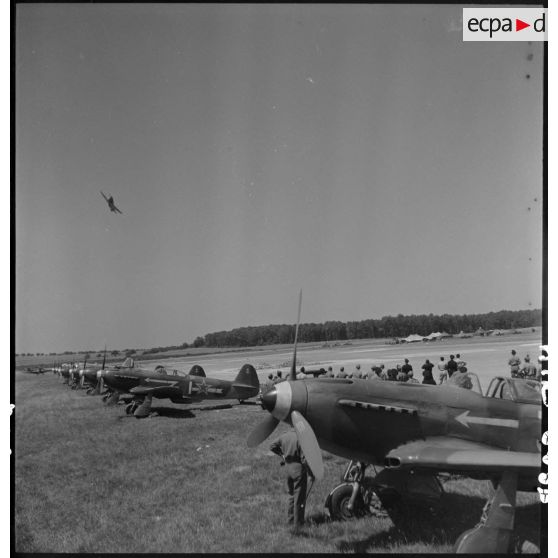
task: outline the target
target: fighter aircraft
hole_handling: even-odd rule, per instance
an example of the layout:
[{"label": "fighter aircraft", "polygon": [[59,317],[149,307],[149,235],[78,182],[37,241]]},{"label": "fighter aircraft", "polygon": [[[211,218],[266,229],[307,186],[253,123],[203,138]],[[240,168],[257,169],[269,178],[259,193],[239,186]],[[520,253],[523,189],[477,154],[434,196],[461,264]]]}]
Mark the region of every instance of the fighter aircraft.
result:
[{"label": "fighter aircraft", "polygon": [[116,212],[121,214],[123,213],[119,208],[118,209],[114,203],[113,197],[111,194],[108,198],[101,190],[101,193],[103,197],[107,202],[111,211],[116,213]]},{"label": "fighter aircraft", "polygon": [[156,366],[155,371],[142,369],[135,366],[133,359],[128,358],[121,367],[116,367],[105,370],[100,376],[106,385],[113,393],[106,401],[108,405],[117,401],[120,394],[132,393],[134,400],[126,406],[126,414],[132,414],[137,418],[143,418],[149,416],[153,397],[165,399],[170,399],[173,403],[184,404],[200,401],[206,399],[236,399],[243,401],[259,394],[260,388],[258,377],[255,368],[248,364],[243,365],[235,379],[231,381],[207,378],[202,367],[198,365],[194,365],[188,374],[175,370],[169,371],[163,366]]},{"label": "fighter aircraft", "polygon": [[[336,379],[324,378],[296,380],[293,372],[289,380],[277,384],[261,395],[261,406],[271,414],[251,432],[247,442],[249,447],[255,447],[266,439],[282,420],[293,425],[310,468],[317,479],[322,478],[324,471],[320,447],[333,454],[358,462],[364,471],[367,465],[382,466],[383,470],[373,479],[380,499],[385,498],[386,506],[407,497],[435,497],[441,487],[436,474],[443,472],[460,474],[477,479],[491,479],[496,491],[488,501],[479,524],[461,535],[456,542],[455,552],[480,553],[509,552],[512,545],[517,490],[536,491],[537,477],[541,469],[541,398],[539,382],[501,377],[494,378],[483,396],[477,375],[467,372],[458,374],[461,381],[438,386],[397,382],[371,382],[360,379]],[[358,507],[359,483],[355,482],[345,492],[345,498],[335,498],[336,505],[354,510]],[[337,488],[328,496],[330,510],[334,515],[342,510],[330,508]],[[296,358],[296,336],[293,366]]]}]

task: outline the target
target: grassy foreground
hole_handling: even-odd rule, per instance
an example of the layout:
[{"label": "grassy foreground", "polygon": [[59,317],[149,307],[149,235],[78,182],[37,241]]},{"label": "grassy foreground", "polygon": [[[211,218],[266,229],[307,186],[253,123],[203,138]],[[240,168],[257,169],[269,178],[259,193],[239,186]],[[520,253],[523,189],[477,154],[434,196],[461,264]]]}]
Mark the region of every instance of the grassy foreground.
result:
[{"label": "grassy foreground", "polygon": [[[325,478],[312,489],[306,512],[312,523],[303,536],[292,537],[285,526],[287,497],[285,479],[277,457],[268,452],[269,443],[285,428],[283,424],[273,436],[256,450],[246,448],[247,433],[265,416],[259,405],[235,405],[231,408],[204,410],[211,402],[187,409],[161,401],[153,402],[160,416],[139,420],[125,415],[123,406],[105,407],[99,398],[70,390],[51,374],[39,376],[17,372],[15,422],[15,489],[14,532],[17,552],[111,553],[116,552],[256,552],[317,553],[346,552],[449,553],[459,533],[477,523],[489,489],[486,482],[463,479],[445,482],[446,494],[436,509],[410,515],[405,525],[396,527],[389,518],[366,518],[346,523],[329,521],[324,510],[325,497],[339,481],[346,461],[324,453]],[[539,545],[540,511],[537,494],[520,494],[516,523],[520,535]]]}]

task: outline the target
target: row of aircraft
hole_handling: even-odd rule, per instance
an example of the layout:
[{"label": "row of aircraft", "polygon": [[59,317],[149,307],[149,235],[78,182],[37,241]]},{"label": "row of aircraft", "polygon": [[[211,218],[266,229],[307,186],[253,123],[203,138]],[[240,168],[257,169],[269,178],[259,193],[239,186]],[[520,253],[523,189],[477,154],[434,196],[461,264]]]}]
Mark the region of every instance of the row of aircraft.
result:
[{"label": "row of aircraft", "polygon": [[70,384],[88,386],[89,393],[105,393],[106,404],[113,404],[125,394],[130,398],[125,411],[139,418],[149,416],[153,398],[167,398],[179,404],[211,399],[237,399],[241,401],[258,396],[262,408],[267,414],[248,436],[247,445],[253,448],[264,442],[282,421],[293,426],[309,466],[317,481],[324,476],[323,450],[349,460],[342,483],[330,492],[325,504],[332,518],[342,520],[368,513],[372,495],[378,498],[394,521],[403,502],[420,500],[431,503],[440,499],[444,489],[438,475],[445,473],[490,480],[494,489],[485,506],[478,524],[460,535],[453,550],[458,553],[508,553],[517,551],[521,544],[514,535],[517,491],[537,492],[541,465],[542,409],[541,384],[537,381],[499,376],[492,379],[485,394],[475,373],[467,372],[469,390],[452,383],[437,386],[395,382],[371,382],[355,378],[320,378],[320,370],[307,370],[304,379],[297,379],[296,356],[301,303],[300,293],[292,363],[288,379],[262,390],[254,367],[246,363],[233,381],[208,378],[200,365],[194,365],[188,374],[158,366],[155,371],[138,368],[130,358],[121,365],[105,368],[105,358],[101,369],[90,367],[64,372]]}]

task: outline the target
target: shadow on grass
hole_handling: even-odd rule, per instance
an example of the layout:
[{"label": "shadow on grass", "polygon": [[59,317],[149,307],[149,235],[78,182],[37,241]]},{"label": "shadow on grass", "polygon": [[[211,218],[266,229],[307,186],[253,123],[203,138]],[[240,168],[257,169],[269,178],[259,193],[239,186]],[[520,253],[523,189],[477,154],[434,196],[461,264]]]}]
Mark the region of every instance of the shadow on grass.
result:
[{"label": "shadow on grass", "polygon": [[169,418],[182,419],[189,419],[197,417],[190,409],[184,409],[169,407],[159,407],[161,408],[152,407],[151,412],[151,417],[157,417],[157,416]]},{"label": "shadow on grass", "polygon": [[[390,517],[394,524],[389,530],[369,536],[361,540],[337,540],[336,545],[340,552],[351,552],[362,553],[371,548],[396,546],[417,543],[427,544],[453,545],[463,532],[472,528],[479,522],[486,500],[478,496],[445,493],[439,504],[431,507],[426,505],[405,502],[404,508],[395,513],[391,513]],[[540,546],[540,507],[537,503],[517,508],[516,512],[514,534],[521,540],[528,540]]]},{"label": "shadow on grass", "polygon": [[453,544],[462,532],[475,526],[480,519],[485,500],[479,497],[454,494],[445,494],[439,503],[433,506],[407,501],[395,512],[390,512],[390,518],[394,524],[389,530],[369,536],[361,540],[337,540],[336,545],[340,552],[354,552],[359,553],[366,552],[368,548],[387,547],[417,543],[432,544]]}]

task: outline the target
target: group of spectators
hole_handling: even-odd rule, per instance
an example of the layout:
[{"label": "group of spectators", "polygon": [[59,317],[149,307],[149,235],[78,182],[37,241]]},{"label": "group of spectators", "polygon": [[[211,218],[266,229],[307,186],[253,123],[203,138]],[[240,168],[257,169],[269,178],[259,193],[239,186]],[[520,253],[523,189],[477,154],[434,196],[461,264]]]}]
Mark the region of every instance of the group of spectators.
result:
[{"label": "group of spectators", "polygon": [[[393,381],[415,383],[420,383],[414,376],[413,368],[406,357],[403,364],[396,364],[393,368],[386,369],[384,364],[372,366],[369,372],[362,370],[360,364],[357,364],[353,372],[347,371],[343,365],[336,374],[330,365],[327,370],[321,369],[319,374],[326,378],[352,378]],[[467,372],[466,364],[461,358],[459,354],[450,355],[448,362],[442,355],[438,364],[439,376],[439,384],[444,383],[456,372]],[[422,383],[425,384],[437,385],[433,372],[435,365],[427,358],[422,366]],[[268,376],[268,383],[275,384],[288,379],[279,369],[275,374],[270,373]],[[301,378],[305,377],[304,368],[303,366],[298,374],[297,372],[297,378]]]},{"label": "group of spectators", "polygon": [[[326,378],[352,378],[393,381],[415,383],[420,383],[414,376],[413,368],[406,357],[403,364],[396,364],[393,368],[386,369],[384,364],[371,366],[370,372],[362,370],[360,364],[357,364],[353,372],[346,371],[343,365],[336,374],[330,365],[327,370],[320,369],[320,375]],[[422,366],[422,383],[434,385],[446,383],[454,374],[467,372],[467,364],[457,352],[455,355],[451,354],[447,360],[445,356],[440,356],[438,363],[434,364],[427,358]],[[511,357],[508,362],[511,370],[511,376],[515,378],[527,378],[540,380],[541,376],[540,368],[530,362],[530,357],[527,353],[524,359],[523,365],[515,350],[511,350]],[[268,376],[268,382],[274,384],[288,379],[279,369],[274,376],[271,372]],[[297,378],[305,377],[303,366],[298,374]],[[434,368],[437,368],[438,376],[438,382],[434,376]]]},{"label": "group of spectators", "polygon": [[508,362],[510,368],[511,378],[521,378],[534,379],[540,381],[541,379],[541,367],[531,363],[529,353],[524,358],[524,362],[522,363],[515,350],[511,350],[511,356]]}]

